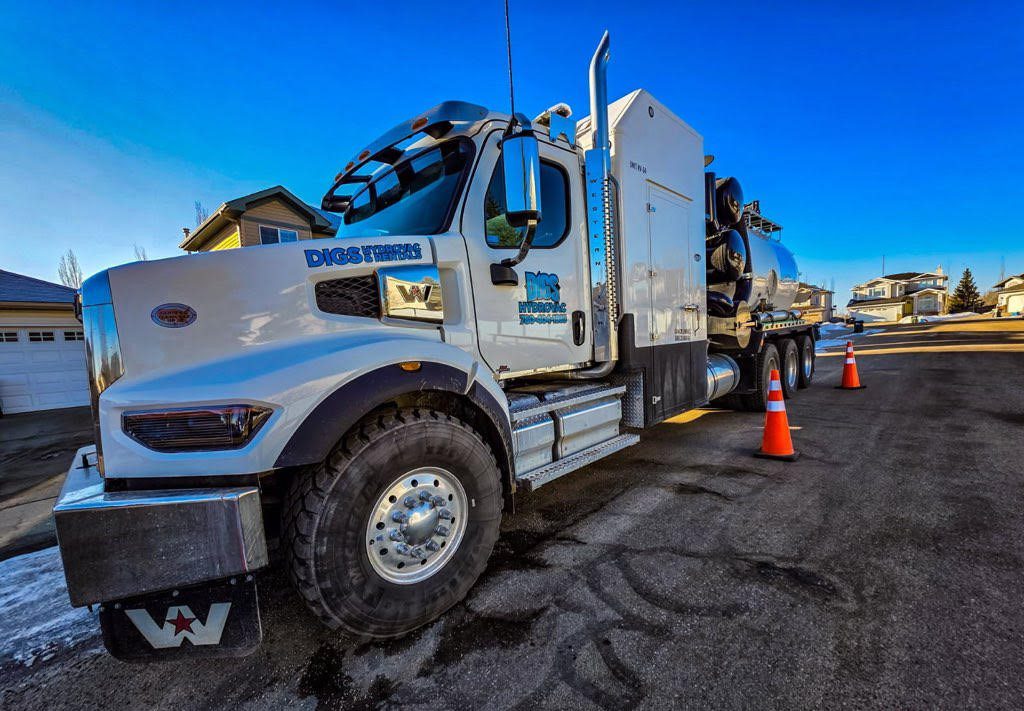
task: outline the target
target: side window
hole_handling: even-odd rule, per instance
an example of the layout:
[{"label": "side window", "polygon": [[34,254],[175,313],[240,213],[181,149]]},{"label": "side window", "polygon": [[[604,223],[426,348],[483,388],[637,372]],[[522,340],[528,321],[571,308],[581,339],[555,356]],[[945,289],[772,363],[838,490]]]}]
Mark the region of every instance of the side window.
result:
[{"label": "side window", "polygon": [[[569,210],[568,179],[564,171],[555,164],[541,161],[541,199],[542,219],[533,240],[533,248],[553,247],[560,242],[567,232]],[[505,194],[503,162],[499,159],[488,188],[485,200],[485,231],[488,245],[497,248],[518,248],[525,234],[525,228],[516,229],[509,225],[505,217]]]}]

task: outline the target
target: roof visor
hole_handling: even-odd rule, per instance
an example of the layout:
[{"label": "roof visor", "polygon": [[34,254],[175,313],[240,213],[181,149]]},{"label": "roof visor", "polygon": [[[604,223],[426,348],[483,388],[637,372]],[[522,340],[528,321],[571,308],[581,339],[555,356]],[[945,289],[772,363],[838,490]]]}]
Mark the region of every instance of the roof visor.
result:
[{"label": "roof visor", "polygon": [[354,190],[346,194],[337,194],[340,187],[348,185],[358,186],[369,182],[376,171],[384,165],[392,166],[401,161],[412,144],[417,144],[417,151],[427,146],[420,143],[426,138],[438,141],[450,133],[456,124],[477,122],[485,118],[489,112],[484,107],[466,102],[448,101],[442,103],[409,121],[404,122],[394,127],[356,155],[335,178],[335,182],[322,200],[321,209],[332,212],[344,212],[350,203]]}]

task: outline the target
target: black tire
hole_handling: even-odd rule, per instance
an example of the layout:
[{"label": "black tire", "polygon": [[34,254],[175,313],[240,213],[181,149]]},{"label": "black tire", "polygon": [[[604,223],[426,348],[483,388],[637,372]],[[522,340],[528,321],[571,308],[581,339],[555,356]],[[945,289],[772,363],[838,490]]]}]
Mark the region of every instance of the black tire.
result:
[{"label": "black tire", "polygon": [[797,338],[800,360],[800,366],[798,387],[802,389],[808,388],[813,380],[816,364],[816,358],[814,341],[811,336],[804,334]]},{"label": "black tire", "polygon": [[794,397],[799,386],[800,360],[799,348],[794,340],[790,338],[783,338],[778,341],[777,347],[780,353],[780,377],[784,398],[789,399]]},{"label": "black tire", "polygon": [[766,409],[771,370],[780,368],[780,358],[779,353],[775,346],[769,343],[764,346],[758,355],[755,367],[756,393],[741,396],[745,410],[763,413]]},{"label": "black tire", "polygon": [[[283,514],[283,535],[285,554],[292,581],[310,609],[327,627],[345,629],[367,638],[397,637],[433,620],[464,598],[483,571],[499,532],[503,500],[499,467],[493,453],[477,432],[459,419],[432,410],[411,408],[366,418],[352,430],[322,464],[312,467],[292,481]],[[440,467],[451,473],[463,487],[468,501],[465,530],[454,554],[430,577],[418,582],[399,584],[380,576],[369,561],[366,532],[378,500],[399,476],[424,466]]]}]

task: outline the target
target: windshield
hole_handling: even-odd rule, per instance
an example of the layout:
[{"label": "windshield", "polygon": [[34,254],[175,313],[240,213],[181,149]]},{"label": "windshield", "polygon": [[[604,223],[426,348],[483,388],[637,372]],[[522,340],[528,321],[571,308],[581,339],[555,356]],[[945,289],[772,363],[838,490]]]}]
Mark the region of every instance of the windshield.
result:
[{"label": "windshield", "polygon": [[377,175],[359,192],[353,196],[351,204],[344,214],[336,236],[426,235],[438,233],[446,228],[450,211],[457,196],[457,192],[470,161],[472,142],[456,139],[428,149],[400,162]]}]

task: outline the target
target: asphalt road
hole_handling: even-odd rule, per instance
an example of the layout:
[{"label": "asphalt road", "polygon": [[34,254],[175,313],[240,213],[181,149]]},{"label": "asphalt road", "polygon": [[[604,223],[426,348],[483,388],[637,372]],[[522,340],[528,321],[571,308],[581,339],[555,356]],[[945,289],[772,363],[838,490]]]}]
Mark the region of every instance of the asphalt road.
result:
[{"label": "asphalt road", "polygon": [[[755,459],[762,415],[718,411],[657,427],[639,445],[517,500],[489,568],[468,599],[433,624],[401,641],[364,645],[321,629],[276,573],[263,575],[265,645],[248,658],[141,667],[119,663],[98,651],[95,634],[53,647],[29,666],[1,659],[3,708],[365,708],[400,705],[430,709],[691,707],[850,708],[1020,707],[1024,702],[1024,437],[1024,322],[908,326],[863,338],[857,359],[866,391],[836,391],[842,358],[822,356],[815,385],[788,404],[794,440],[803,457],[794,464]],[[61,598],[50,595],[39,614],[59,614]],[[22,607],[15,624],[34,624]]]}]

